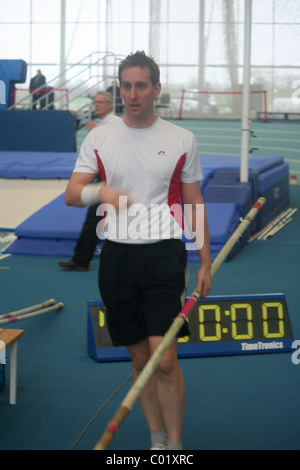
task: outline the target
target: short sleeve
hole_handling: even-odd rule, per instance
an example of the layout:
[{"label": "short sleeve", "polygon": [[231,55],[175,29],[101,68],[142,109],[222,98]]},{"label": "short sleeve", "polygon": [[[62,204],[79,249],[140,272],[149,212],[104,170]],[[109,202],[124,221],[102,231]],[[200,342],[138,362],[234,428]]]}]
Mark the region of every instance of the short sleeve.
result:
[{"label": "short sleeve", "polygon": [[98,129],[93,129],[87,136],[84,140],[81,146],[79,154],[73,172],[92,173],[98,173],[99,171],[97,160],[95,152],[94,137],[95,131]]},{"label": "short sleeve", "polygon": [[199,153],[198,152],[197,143],[194,135],[190,133],[188,142],[186,146],[187,150],[186,160],[182,170],[180,178],[182,182],[188,183],[192,183],[203,179],[203,175],[202,170]]}]

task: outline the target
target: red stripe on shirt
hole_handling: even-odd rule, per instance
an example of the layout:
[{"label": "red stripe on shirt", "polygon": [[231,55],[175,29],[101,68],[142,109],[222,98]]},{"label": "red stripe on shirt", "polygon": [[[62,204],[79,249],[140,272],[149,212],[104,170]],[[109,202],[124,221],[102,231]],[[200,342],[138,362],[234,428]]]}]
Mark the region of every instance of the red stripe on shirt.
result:
[{"label": "red stripe on shirt", "polygon": [[174,210],[171,210],[171,214],[175,219],[182,229],[184,228],[183,213],[180,204],[181,192],[180,177],[182,169],[186,161],[187,154],[185,153],[179,159],[173,173],[170,183],[168,197],[168,203],[169,207],[175,205]]},{"label": "red stripe on shirt", "polygon": [[95,154],[97,159],[98,169],[99,167],[100,178],[102,182],[106,182],[107,180],[105,169],[102,161],[97,150],[98,149],[94,149]]},{"label": "red stripe on shirt", "polygon": [[[99,168],[100,179],[102,182],[106,182],[107,180],[105,169],[102,161],[98,153],[97,149],[94,149],[95,154],[97,159],[98,168]],[[107,212],[105,211],[103,214],[103,216],[100,222],[100,230],[103,231],[104,224],[107,216]]]}]

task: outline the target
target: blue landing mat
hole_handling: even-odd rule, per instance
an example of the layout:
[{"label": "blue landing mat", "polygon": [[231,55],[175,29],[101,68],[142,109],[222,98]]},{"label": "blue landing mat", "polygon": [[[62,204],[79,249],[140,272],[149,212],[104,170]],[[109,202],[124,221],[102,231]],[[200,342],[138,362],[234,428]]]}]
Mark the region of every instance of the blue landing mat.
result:
[{"label": "blue landing mat", "polygon": [[60,178],[70,179],[78,154],[74,152],[36,152],[28,151],[24,152],[4,151],[0,151],[0,177],[5,178],[51,179]]},{"label": "blue landing mat", "polygon": [[282,209],[289,204],[289,166],[279,157],[263,158],[263,159],[252,157],[249,167],[249,183],[240,183],[240,174],[238,169],[223,168],[215,170],[206,181],[202,191],[205,202],[236,202],[241,216],[245,216],[248,211],[255,201],[261,196],[266,197],[266,203],[251,226],[251,231],[260,230],[279,214]]},{"label": "blue landing mat", "polygon": [[[249,162],[249,183],[243,184],[239,182],[239,175],[240,157],[224,156],[200,155],[203,171],[203,179],[200,184],[207,210],[210,229],[212,258],[214,259],[229,238],[237,225],[240,216],[244,216],[259,196],[267,197],[267,202],[251,227],[251,232],[262,228],[284,208],[289,202],[289,170],[282,157],[250,157]],[[16,228],[15,234],[19,237],[6,251],[7,253],[22,254],[33,254],[68,256],[72,255],[78,237],[85,217],[86,210],[66,207],[63,195],[44,207]],[[58,177],[69,178],[74,166],[77,153],[0,152],[0,177],[2,168],[4,177],[53,178]],[[245,245],[249,234],[248,230],[237,244],[230,258]],[[197,258],[195,250],[188,250],[190,260]],[[189,248],[194,245],[188,244]]]},{"label": "blue landing mat", "polygon": [[[18,226],[15,231],[15,235],[18,237],[5,251],[5,253],[16,254],[44,255],[63,256],[72,256],[82,226],[85,218],[87,209],[70,207],[66,206],[64,200],[64,194],[57,198],[42,208]],[[211,247],[214,258],[226,242],[238,224],[239,214],[236,204],[232,203],[209,203],[206,208],[210,229]],[[190,241],[187,246],[191,249],[188,250],[190,260],[197,259],[197,255],[193,249],[193,245]],[[184,239],[185,243],[189,241]],[[101,241],[98,246],[101,247]]]},{"label": "blue landing mat", "polygon": [[87,208],[68,207],[65,203],[64,198],[64,194],[62,194],[36,212],[18,226],[15,231],[15,236],[23,238],[54,239],[66,239],[77,240],[86,216]]},{"label": "blue landing mat", "polygon": [[[74,152],[70,152],[10,151],[0,151],[0,177],[7,178],[38,178],[42,179],[55,178],[69,178],[73,170],[78,153]],[[216,171],[222,169],[231,169],[236,170],[240,168],[240,157],[229,156],[200,155],[204,176],[202,184],[206,184],[208,178]],[[260,174],[273,168],[283,163],[283,158],[280,156],[268,157],[258,156],[260,157],[252,156],[249,160],[249,170]]]},{"label": "blue landing mat", "polygon": [[[240,168],[240,157],[236,156],[208,155],[204,155],[200,154],[201,162],[203,168],[214,170],[226,169],[230,169],[235,170]],[[251,156],[249,159],[249,170],[257,172],[262,173],[270,169],[275,167],[283,162],[283,156],[265,156]]]}]

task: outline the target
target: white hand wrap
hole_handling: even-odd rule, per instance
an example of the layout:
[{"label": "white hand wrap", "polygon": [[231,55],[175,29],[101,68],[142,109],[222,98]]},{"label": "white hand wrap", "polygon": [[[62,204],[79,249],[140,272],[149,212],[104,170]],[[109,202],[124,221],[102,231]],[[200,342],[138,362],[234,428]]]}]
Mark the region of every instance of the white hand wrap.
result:
[{"label": "white hand wrap", "polygon": [[93,205],[99,203],[98,194],[99,191],[102,186],[102,183],[96,183],[92,184],[89,184],[84,187],[81,193],[81,201],[84,206]]}]

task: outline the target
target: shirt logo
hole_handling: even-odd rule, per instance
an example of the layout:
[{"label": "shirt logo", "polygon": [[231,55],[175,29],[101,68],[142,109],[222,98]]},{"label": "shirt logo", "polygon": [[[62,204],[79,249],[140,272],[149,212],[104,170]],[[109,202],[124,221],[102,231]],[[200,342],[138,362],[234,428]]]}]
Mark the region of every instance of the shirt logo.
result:
[{"label": "shirt logo", "polygon": [[158,152],[158,155],[160,156],[164,156],[167,154],[162,150]]}]

